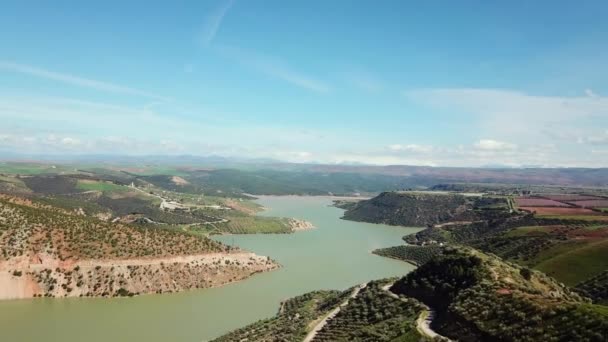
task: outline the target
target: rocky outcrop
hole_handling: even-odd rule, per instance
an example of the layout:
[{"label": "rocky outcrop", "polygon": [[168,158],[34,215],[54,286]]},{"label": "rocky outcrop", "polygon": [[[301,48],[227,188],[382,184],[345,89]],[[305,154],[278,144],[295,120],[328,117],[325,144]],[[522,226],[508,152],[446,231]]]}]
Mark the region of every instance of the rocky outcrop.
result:
[{"label": "rocky outcrop", "polygon": [[292,232],[302,231],[314,229],[315,227],[311,222],[303,220],[292,218],[288,218],[287,221],[288,224],[291,228]]}]

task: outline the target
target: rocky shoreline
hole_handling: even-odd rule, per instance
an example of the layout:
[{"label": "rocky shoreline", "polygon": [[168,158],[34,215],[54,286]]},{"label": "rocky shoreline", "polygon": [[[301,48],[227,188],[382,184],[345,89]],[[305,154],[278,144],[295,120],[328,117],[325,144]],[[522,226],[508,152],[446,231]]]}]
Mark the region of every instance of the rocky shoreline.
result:
[{"label": "rocky shoreline", "polygon": [[254,274],[274,270],[280,266],[268,257],[259,256],[253,253],[239,251],[227,253],[216,253],[160,258],[141,259],[60,261],[56,259],[41,257],[32,258],[22,257],[0,263],[0,299],[11,299],[41,297],[108,297],[131,296],[142,294],[178,292],[191,289],[215,287],[242,280]]},{"label": "rocky shoreline", "polygon": [[316,228],[311,222],[303,220],[293,218],[289,218],[288,217],[287,222],[293,232],[303,231],[310,230]]}]

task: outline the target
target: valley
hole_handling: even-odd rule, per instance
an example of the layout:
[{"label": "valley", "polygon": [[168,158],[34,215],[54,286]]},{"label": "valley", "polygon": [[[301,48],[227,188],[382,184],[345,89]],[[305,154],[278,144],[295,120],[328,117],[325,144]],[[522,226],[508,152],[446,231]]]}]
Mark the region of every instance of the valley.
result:
[{"label": "valley", "polygon": [[[0,267],[3,299],[32,298],[0,302],[0,319],[4,308],[40,313],[60,308],[57,297],[73,297],[58,317],[79,314],[97,306],[113,312],[134,306],[159,304],[185,314],[194,309],[196,315],[177,314],[181,323],[149,331],[134,330],[115,321],[121,330],[155,342],[182,336],[177,340],[258,341],[373,341],[450,339],[466,341],[547,339],[601,341],[602,334],[589,326],[606,327],[608,213],[604,212],[606,193],[600,188],[444,184],[425,189],[373,193],[353,191],[348,197],[322,196],[270,196],[240,192],[227,186],[210,191],[190,172],[162,173],[97,169],[27,175],[5,174],[1,178],[0,218],[2,256]],[[10,337],[31,339],[35,336],[4,326]],[[111,333],[95,330],[99,341],[118,338]],[[91,304],[95,297],[133,297],[128,299],[104,299],[105,303]],[[568,320],[576,323],[564,326],[540,324]],[[198,304],[184,312],[183,298]],[[73,336],[91,339],[85,330]],[[207,324],[196,324],[203,316]]]}]

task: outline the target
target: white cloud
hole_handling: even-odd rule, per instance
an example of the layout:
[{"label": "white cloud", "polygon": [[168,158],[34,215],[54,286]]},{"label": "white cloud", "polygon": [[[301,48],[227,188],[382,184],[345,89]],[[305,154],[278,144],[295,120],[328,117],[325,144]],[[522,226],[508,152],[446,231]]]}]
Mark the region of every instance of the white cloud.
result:
[{"label": "white cloud", "polygon": [[116,84],[99,81],[63,73],[51,71],[27,65],[14,63],[0,60],[0,70],[19,73],[56,81],[73,85],[80,87],[89,88],[107,92],[134,95],[166,101],[167,98],[134,88]]},{"label": "white cloud", "polygon": [[588,97],[592,97],[593,98],[598,97],[598,96],[593,90],[589,89],[585,89],[585,93]]},{"label": "white cloud", "polygon": [[202,43],[206,46],[210,45],[215,37],[221,25],[223,19],[229,10],[233,6],[234,0],[228,0],[224,1],[222,5],[208,15],[206,16],[204,25],[201,37]]},{"label": "white cloud", "polygon": [[481,150],[490,151],[500,151],[513,150],[517,148],[515,144],[489,139],[482,139],[474,144],[474,147]]},{"label": "white cloud", "polygon": [[418,153],[428,153],[433,151],[434,150],[433,146],[427,145],[409,144],[405,145],[397,144],[393,144],[388,146],[388,149],[392,151],[404,151]]},{"label": "white cloud", "polygon": [[508,140],[517,141],[518,145],[533,144],[547,138],[555,141],[570,137],[569,143],[574,143],[576,139],[571,132],[575,132],[580,136],[592,131],[599,125],[608,123],[608,97],[597,96],[593,97],[585,96],[572,97],[544,96],[531,95],[517,91],[493,89],[463,88],[439,88],[408,91],[404,93],[407,98],[417,103],[440,110],[447,115],[457,115],[461,118],[463,123],[469,123],[467,135],[474,131],[498,140]]},{"label": "white cloud", "polygon": [[608,130],[602,135],[590,135],[585,137],[581,137],[579,140],[580,143],[587,143],[593,145],[608,145]]},{"label": "white cloud", "polygon": [[78,146],[81,144],[80,140],[73,138],[69,137],[65,137],[61,139],[61,143],[64,145],[72,147],[77,146]]},{"label": "white cloud", "polygon": [[285,62],[278,58],[243,49],[230,46],[222,46],[217,49],[224,55],[248,67],[272,77],[286,82],[304,89],[320,93],[328,93],[331,89],[329,85],[324,82],[293,69]]}]

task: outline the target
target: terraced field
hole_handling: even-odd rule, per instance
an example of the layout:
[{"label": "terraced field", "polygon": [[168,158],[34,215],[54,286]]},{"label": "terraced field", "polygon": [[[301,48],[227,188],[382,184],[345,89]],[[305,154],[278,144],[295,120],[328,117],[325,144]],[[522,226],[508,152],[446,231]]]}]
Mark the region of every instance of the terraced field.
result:
[{"label": "terraced field", "polygon": [[316,335],[312,341],[319,342],[348,341],[414,341],[425,340],[416,329],[416,321],[424,308],[417,300],[413,299],[400,300],[389,295],[383,288],[387,281],[375,281],[368,284],[353,298],[349,300],[347,305],[341,308],[337,315],[331,319],[327,323]]},{"label": "terraced field", "polygon": [[309,328],[314,322],[328,313],[336,306],[343,301],[348,294],[347,290],[343,292],[337,291],[315,291],[288,300],[282,303],[277,315],[273,318],[257,322],[237,330],[213,340],[215,342],[252,341],[276,342],[283,341],[299,341],[303,340],[307,333]]}]

